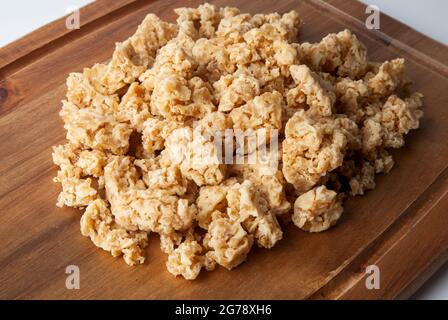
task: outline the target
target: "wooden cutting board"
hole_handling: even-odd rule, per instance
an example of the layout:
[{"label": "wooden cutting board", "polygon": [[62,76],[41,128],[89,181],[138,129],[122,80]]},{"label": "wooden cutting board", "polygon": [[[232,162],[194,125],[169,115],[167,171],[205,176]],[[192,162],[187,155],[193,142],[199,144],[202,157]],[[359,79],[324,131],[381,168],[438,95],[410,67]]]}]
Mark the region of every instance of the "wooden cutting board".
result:
[{"label": "wooden cutting board", "polygon": [[[174,277],[165,270],[165,255],[160,251],[158,238],[152,236],[145,265],[130,268],[122,261],[95,247],[79,230],[80,211],[72,209],[58,209],[55,205],[60,186],[51,181],[57,172],[51,161],[51,146],[64,142],[65,131],[58,114],[65,91],[64,84],[68,73],[110,58],[115,43],[130,36],[147,13],[153,12],[165,19],[174,21],[173,8],[186,5],[197,6],[200,1],[145,1],[121,0],[117,1],[98,1],[82,9],[80,30],[70,31],[65,28],[65,19],[58,20],[7,46],[0,51],[0,298],[69,298],[155,298],[220,299],[321,298],[397,298],[409,296],[447,257],[448,233],[448,52],[446,47],[383,15],[379,32],[368,31],[365,26],[365,6],[355,1],[284,0],[272,1],[210,1],[218,6],[231,5],[250,13],[299,10],[304,22],[300,41],[317,41],[326,34],[348,28],[354,31],[368,47],[371,59],[380,61],[401,56],[407,58],[408,74],[415,81],[414,89],[425,94],[425,116],[418,131],[411,133],[404,148],[393,152],[397,164],[390,174],[378,177],[378,187],[364,196],[349,200],[343,217],[337,227],[320,234],[305,233],[292,226],[286,229],[284,239],[272,250],[255,249],[244,264],[230,272],[220,268],[213,272],[203,272],[194,283]],[[372,263],[380,268],[380,290],[367,290],[365,286],[365,268]],[[79,265],[81,278],[81,290],[68,290],[65,285],[67,265]]]}]

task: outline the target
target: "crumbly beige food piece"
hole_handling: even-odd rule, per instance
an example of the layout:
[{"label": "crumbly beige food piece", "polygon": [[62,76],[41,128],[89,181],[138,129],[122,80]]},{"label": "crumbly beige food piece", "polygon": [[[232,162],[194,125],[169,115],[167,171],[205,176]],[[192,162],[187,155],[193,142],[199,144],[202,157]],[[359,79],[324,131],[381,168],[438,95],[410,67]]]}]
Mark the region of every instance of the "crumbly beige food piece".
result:
[{"label": "crumbly beige food piece", "polygon": [[70,167],[68,166],[58,171],[57,175],[54,181],[61,183],[62,190],[58,197],[57,204],[58,207],[63,207],[64,205],[70,207],[82,208],[87,206],[91,202],[98,198],[98,193],[93,184],[93,180],[90,178],[80,178],[78,171],[75,167]]},{"label": "crumbly beige food piece", "polygon": [[145,71],[139,78],[139,80],[146,89],[148,93],[152,92],[159,81],[166,75],[176,75],[186,80],[193,78],[194,69],[197,67],[197,62],[192,57],[192,52],[195,42],[190,38],[182,34],[178,34],[175,38],[171,39],[166,45],[159,49],[159,50],[154,63],[152,67]]},{"label": "crumbly beige food piece", "polygon": [[178,166],[162,166],[158,158],[153,158],[149,159],[139,159],[134,161],[134,165],[141,170],[141,178],[147,187],[152,189],[156,193],[181,196],[187,193],[189,182],[182,174]]},{"label": "crumbly beige food piece", "polygon": [[182,243],[187,242],[195,241],[201,244],[202,238],[203,240],[203,235],[197,233],[198,229],[196,224],[194,223],[187,229],[182,231],[178,231],[167,233],[159,233],[160,239],[160,247],[162,251],[167,254],[172,254],[176,248],[178,248]]},{"label": "crumbly beige food piece", "polygon": [[313,232],[320,232],[326,230],[335,224],[342,214],[343,210],[340,200],[338,200],[337,193],[331,190],[329,190],[324,186],[319,186],[303,194],[297,198],[294,204],[294,213],[292,217],[292,220],[296,226],[306,231]]},{"label": "crumbly beige food piece", "polygon": [[[278,14],[262,15],[256,15],[252,17],[248,14],[241,14],[233,8],[226,8],[222,10],[222,17],[214,38],[208,39],[203,38],[198,40],[192,52],[200,64],[199,69],[211,81],[215,81],[228,74],[244,74],[260,80],[260,90],[264,92],[282,86],[283,80],[280,76],[282,71],[287,70],[285,64],[291,56],[296,57],[297,53],[292,48],[286,49],[289,45],[287,42],[295,38],[299,30],[300,20],[296,12],[291,12],[282,16]],[[236,98],[234,94],[229,94],[230,97],[224,99]],[[231,106],[223,104],[223,108]]]},{"label": "crumbly beige food piece", "polygon": [[216,186],[212,186],[202,187],[197,202],[198,210],[198,214],[197,218],[200,226],[208,230],[215,216],[229,219],[233,221],[239,221],[244,228],[249,234],[253,235],[258,245],[267,248],[271,248],[281,239],[283,234],[276,218],[276,213],[289,209],[289,203],[282,201],[277,208],[264,198],[265,194],[254,183],[249,180],[245,180],[239,184],[236,179],[231,178]]},{"label": "crumbly beige food piece", "polygon": [[405,99],[401,99],[395,95],[391,95],[384,104],[379,107],[375,105],[366,111],[367,115],[361,128],[362,144],[364,153],[368,154],[378,149],[391,148],[401,148],[404,144],[404,137],[409,131],[419,127],[419,119],[423,116],[423,112],[419,109],[422,105],[422,95],[417,93]]},{"label": "crumbly beige food piece", "polygon": [[187,118],[189,117],[199,119],[208,113],[217,110],[212,101],[211,87],[198,76],[188,80],[177,75],[168,73],[160,75],[154,85],[154,89],[151,96],[151,111],[153,115],[169,118]]},{"label": "crumbly beige food piece", "polygon": [[230,116],[232,119],[234,128],[245,131],[250,129],[255,130],[262,128],[267,129],[273,129],[280,130],[282,125],[283,100],[281,94],[276,91],[263,93],[244,105],[234,109],[230,112]]},{"label": "crumbly beige food piece", "polygon": [[227,213],[230,217],[230,218],[241,222],[247,232],[253,235],[257,243],[260,247],[271,248],[283,237],[283,233],[278,222],[274,212],[271,211],[267,200],[263,198],[262,194],[258,193],[253,183],[249,179],[240,184],[234,184],[229,189],[226,197],[228,205]]},{"label": "crumbly beige food piece", "polygon": [[125,261],[129,265],[142,264],[145,260],[143,249],[147,246],[147,233],[142,231],[129,231],[121,227],[115,223],[113,216],[107,206],[107,202],[101,199],[97,199],[88,205],[80,221],[82,235],[89,237],[95,245],[106,251],[110,252],[112,256],[116,257],[122,255]]},{"label": "crumbly beige food piece", "polygon": [[285,188],[285,180],[280,167],[280,156],[276,149],[267,151],[263,158],[262,154],[257,154],[258,158],[256,163],[249,163],[248,159],[251,155],[245,156],[245,163],[239,164],[235,164],[231,166],[231,173],[236,175],[241,180],[250,180],[252,183],[258,195],[268,201],[268,206],[270,211],[277,216],[283,216],[290,212],[291,206],[286,197]]},{"label": "crumbly beige food piece", "polygon": [[323,38],[321,42],[313,44],[307,43],[302,43],[300,47],[300,61],[304,63],[314,70],[334,73],[342,77],[348,76],[353,79],[361,77],[365,74],[368,64],[367,55],[367,51],[364,45],[347,29],[336,34],[330,34]]},{"label": "crumbly beige food piece", "polygon": [[[194,129],[202,134],[206,139],[210,140],[209,138],[213,136],[221,137],[225,137],[225,130],[233,128],[233,123],[231,118],[228,114],[218,111],[206,114],[203,118],[198,121],[194,123]],[[219,143],[219,141],[216,142]]]},{"label": "crumbly beige food piece", "polygon": [[338,112],[347,115],[351,119],[358,123],[362,118],[365,114],[364,110],[362,106],[369,93],[369,89],[366,83],[362,80],[353,80],[349,78],[339,78],[334,85],[334,91],[338,101],[339,101]]},{"label": "crumbly beige food piece", "polygon": [[227,199],[227,193],[230,187],[238,183],[235,178],[231,178],[222,182],[221,184],[213,186],[204,186],[200,188],[199,195],[196,202],[198,209],[197,220],[200,227],[207,230],[212,220],[212,216],[215,211],[226,212],[228,206]]},{"label": "crumbly beige food piece", "polygon": [[107,162],[107,155],[103,152],[99,150],[94,150],[90,151],[88,150],[84,150],[79,153],[78,159],[76,163],[76,166],[82,169],[84,175],[89,175],[94,177],[99,178],[103,176],[104,168]]},{"label": "crumbly beige food piece", "polygon": [[260,94],[260,88],[259,81],[250,75],[240,74],[238,76],[230,75],[225,75],[213,84],[217,96],[217,100],[219,100],[219,111],[227,112],[248,102]]},{"label": "crumbly beige food piece", "polygon": [[166,264],[169,272],[176,276],[181,275],[188,280],[194,280],[199,274],[201,270],[202,266],[201,259],[201,255],[202,247],[196,242],[191,242],[187,243],[183,243],[177,248],[168,256],[168,260]]},{"label": "crumbly beige food piece", "polygon": [[207,185],[215,185],[221,182],[225,177],[226,166],[222,164],[217,146],[203,137],[202,135],[194,134],[193,140],[188,144],[186,156],[180,167],[184,176],[194,181],[198,186]]},{"label": "crumbly beige food piece", "polygon": [[98,79],[104,71],[107,65],[101,64],[97,64],[90,68],[85,68],[82,73],[70,73],[66,81],[67,91],[67,95],[66,93],[67,100],[74,104],[80,108],[86,108],[90,106],[98,106],[104,104],[115,110],[118,103],[118,97],[114,94],[110,95],[101,93],[99,88],[101,88],[98,84]]},{"label": "crumbly beige food piece", "polygon": [[403,147],[406,134],[420,126],[422,95],[418,93],[409,94],[409,82],[404,76],[405,60],[400,58],[383,62],[368,61],[366,47],[348,30],[328,35],[317,43],[308,43],[298,39],[301,21],[297,12],[260,14],[252,15],[231,7],[219,8],[205,2],[196,8],[179,8],[174,11],[179,16],[174,24],[163,21],[153,14],[148,14],[133,36],[117,45],[110,62],[97,64],[67,76],[67,93],[60,112],[68,143],[53,148],[53,161],[59,168],[55,181],[62,185],[56,206],[67,206],[85,210],[81,220],[81,233],[114,256],[123,255],[127,264],[142,264],[149,231],[159,235],[161,250],[169,256],[166,265],[169,272],[187,279],[195,279],[202,269],[213,270],[217,264],[230,270],[245,261],[253,243],[264,248],[271,248],[284,237],[281,226],[293,221],[298,227],[311,232],[323,231],[335,224],[342,212],[342,198],[363,194],[376,186],[376,174],[389,172],[395,164],[389,149]]},{"label": "crumbly beige food piece", "polygon": [[366,161],[362,161],[361,165],[354,168],[355,175],[351,178],[349,182],[351,190],[351,195],[362,195],[366,192],[364,191],[375,188],[376,185],[375,180],[375,168],[370,162]]},{"label": "crumbly beige food piece", "polygon": [[324,117],[332,115],[333,111],[333,107],[335,100],[335,95],[331,86],[323,79],[313,72],[305,65],[294,65],[290,67],[291,75],[297,87],[294,88],[288,91],[287,96],[289,107],[294,107],[298,104],[305,102],[309,109],[309,113],[318,116]]},{"label": "crumbly beige food piece", "polygon": [[206,246],[211,249],[209,250],[206,255],[220,265],[230,270],[245,261],[253,243],[253,236],[248,234],[241,225],[240,222],[224,218],[217,218],[210,223],[207,234],[205,238]]},{"label": "crumbly beige food piece", "polygon": [[345,136],[347,141],[346,150],[346,154],[355,150],[360,150],[362,147],[362,139],[360,135],[360,130],[356,122],[344,114],[336,115],[334,120],[336,127],[342,131]]},{"label": "crumbly beige food piece", "polygon": [[221,153],[218,149],[217,145],[207,139],[203,135],[198,129],[193,129],[186,127],[180,129],[174,130],[169,136],[166,141],[166,148],[162,153],[163,161],[172,165],[179,165],[182,173],[185,177],[194,181],[198,186],[207,185],[215,185],[224,180],[226,167],[222,162],[222,159],[220,159]]},{"label": "crumbly beige food piece", "polygon": [[282,144],[283,154],[283,164],[282,171],[286,180],[294,186],[298,191],[303,192],[307,191],[315,185],[323,175],[339,167],[342,163],[347,143],[347,137],[334,118],[314,118],[308,115],[304,110],[300,110],[287,122],[285,133],[285,139]]},{"label": "crumbly beige food piece", "polygon": [[261,146],[269,145],[272,139],[277,139],[278,135],[282,128],[282,124],[284,109],[284,103],[281,94],[276,91],[263,93],[244,105],[234,109],[229,114],[232,120],[234,129],[236,153],[241,155],[255,152]]},{"label": "crumbly beige food piece", "polygon": [[177,23],[179,27],[180,32],[184,33],[190,37],[194,39],[201,38],[210,38],[214,36],[216,29],[218,25],[221,20],[222,15],[222,11],[210,4],[205,3],[196,8],[179,8],[174,10],[178,16]]},{"label": "crumbly beige food piece", "polygon": [[69,144],[57,146],[53,148],[53,162],[60,167],[60,168],[54,181],[61,183],[62,191],[58,197],[57,206],[61,207],[65,205],[69,207],[85,207],[91,202],[97,199],[98,195],[98,190],[94,186],[93,177],[99,178],[103,173],[103,169],[107,159],[105,154],[101,151],[96,150],[92,151],[83,151]]},{"label": "crumbly beige food piece", "polygon": [[117,120],[121,122],[129,122],[133,128],[139,132],[142,132],[144,122],[152,117],[150,110],[148,98],[145,90],[143,86],[136,82],[133,82],[130,86],[126,93],[122,98],[118,108],[117,116]]},{"label": "crumbly beige food piece", "polygon": [[143,123],[142,128],[143,128],[142,135],[142,144],[143,148],[147,155],[154,155],[158,151],[165,149],[165,141],[171,133],[175,130],[183,127],[184,126],[182,122],[180,122],[168,119],[149,118]]},{"label": "crumbly beige food piece", "polygon": [[395,91],[406,83],[406,81],[403,77],[404,69],[404,59],[400,58],[390,61],[386,61],[378,66],[374,67],[374,72],[367,73],[364,79],[367,84],[369,91],[372,96],[380,97],[386,97],[394,93]]},{"label": "crumbly beige food piece", "polygon": [[98,149],[105,151],[109,151],[115,154],[122,154],[126,153],[129,147],[129,141],[132,130],[131,126],[127,123],[118,122],[114,116],[114,112],[111,106],[103,104],[95,106],[93,104],[85,108],[80,108],[70,101],[63,101],[63,105],[60,114],[65,123],[64,127],[67,131],[67,139],[74,145],[84,148]]},{"label": "crumbly beige food piece", "polygon": [[157,50],[165,44],[177,34],[177,26],[163,21],[153,14],[148,14],[139,27],[134,35],[124,42],[115,44],[117,45],[111,60],[104,71],[100,81],[105,92],[110,93],[114,93],[126,85],[132,83],[153,63]]},{"label": "crumbly beige food piece", "polygon": [[164,47],[160,49],[153,67],[140,76],[140,80],[150,96],[151,113],[156,116],[186,120],[189,118],[200,119],[206,114],[216,110],[214,103],[213,91],[211,85],[193,74],[196,64],[193,60],[190,53],[191,47],[194,43],[190,38],[186,38],[180,34],[172,40]]},{"label": "crumbly beige food piece", "polygon": [[213,270],[216,264],[216,262],[207,256],[202,254],[203,250],[202,246],[196,241],[185,241],[178,246],[173,252],[169,254],[168,259],[166,264],[169,272],[176,276],[181,275],[188,280],[192,280],[196,279],[200,272],[203,267],[209,271]]},{"label": "crumbly beige food piece", "polygon": [[179,190],[176,179],[182,179],[178,176],[172,177],[168,175],[157,175],[150,187],[146,186],[143,180],[140,179],[139,174],[129,157],[113,157],[105,168],[104,176],[105,180],[106,197],[111,205],[111,210],[118,224],[129,230],[141,230],[169,234],[173,232],[186,230],[193,224],[197,211],[195,204],[190,205],[188,200],[178,196]]},{"label": "crumbly beige food piece", "polygon": [[77,73],[72,73],[67,80],[67,100],[64,100],[60,115],[65,124],[64,127],[67,131],[67,138],[71,144],[83,148],[98,149],[111,152],[117,154],[122,154],[126,153],[129,147],[129,138],[132,132],[131,126],[125,122],[119,121],[115,115],[119,107],[119,97],[116,95],[105,95],[98,92],[96,84],[102,65],[95,65],[92,69],[84,69],[83,74]]}]

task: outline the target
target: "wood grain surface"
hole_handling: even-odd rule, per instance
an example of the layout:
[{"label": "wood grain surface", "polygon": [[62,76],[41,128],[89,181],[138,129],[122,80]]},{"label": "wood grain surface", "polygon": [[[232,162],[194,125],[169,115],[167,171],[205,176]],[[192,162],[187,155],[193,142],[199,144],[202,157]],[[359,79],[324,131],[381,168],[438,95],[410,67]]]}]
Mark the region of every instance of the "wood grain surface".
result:
[{"label": "wood grain surface", "polygon": [[[292,226],[286,229],[284,239],[271,250],[255,249],[244,264],[230,272],[220,268],[213,272],[204,272],[193,282],[174,277],[166,271],[164,263],[166,258],[159,248],[159,240],[151,235],[146,264],[136,267],[131,267],[96,247],[79,232],[80,210],[55,207],[60,186],[52,182],[57,170],[51,161],[51,146],[64,142],[65,132],[58,114],[65,91],[64,84],[68,73],[110,58],[115,43],[130,36],[147,13],[152,12],[167,20],[174,21],[173,8],[186,5],[197,6],[201,1],[99,0],[81,10],[82,29],[73,31],[65,29],[65,19],[60,19],[5,47],[0,52],[0,299],[47,299],[124,298],[147,299],[161,298],[210,299],[298,299],[311,298],[352,299],[403,298],[409,296],[447,258],[448,238],[448,55],[447,47],[428,38],[386,16],[381,15],[381,30],[373,32],[365,28],[365,6],[357,2],[337,0],[210,1],[218,6],[231,5],[250,13],[298,10],[305,24],[298,41],[317,41],[327,34],[349,28],[368,46],[370,59],[380,61],[401,56],[407,59],[408,74],[414,81],[413,89],[425,94],[425,114],[420,129],[409,134],[405,148],[392,152],[397,164],[389,175],[379,176],[376,189],[364,196],[351,199],[346,203],[344,215],[337,227],[320,234],[305,233]],[[365,286],[365,268],[373,263],[381,269],[381,289],[368,291]],[[80,267],[81,290],[67,290],[65,268],[72,264]]]}]

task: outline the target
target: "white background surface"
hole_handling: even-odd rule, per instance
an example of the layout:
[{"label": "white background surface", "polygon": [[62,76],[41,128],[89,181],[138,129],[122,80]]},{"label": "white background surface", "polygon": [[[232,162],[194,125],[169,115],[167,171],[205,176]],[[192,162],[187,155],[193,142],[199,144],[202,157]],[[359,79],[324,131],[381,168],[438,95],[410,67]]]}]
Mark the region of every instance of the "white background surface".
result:
[{"label": "white background surface", "polygon": [[[15,40],[41,26],[66,14],[69,7],[75,6],[79,7],[93,1],[89,0],[10,0],[6,1],[2,1],[0,13],[0,47]],[[448,44],[448,20],[446,16],[448,13],[448,1],[444,0],[361,0],[367,4],[377,5],[381,11],[425,34],[445,44]],[[417,299],[448,299],[448,263],[432,277],[419,291],[414,297]]]},{"label": "white background surface", "polygon": [[0,48],[8,43],[13,41],[42,26],[67,14],[67,10],[74,6],[77,7],[81,7],[93,1],[91,0],[1,0],[0,19]]}]

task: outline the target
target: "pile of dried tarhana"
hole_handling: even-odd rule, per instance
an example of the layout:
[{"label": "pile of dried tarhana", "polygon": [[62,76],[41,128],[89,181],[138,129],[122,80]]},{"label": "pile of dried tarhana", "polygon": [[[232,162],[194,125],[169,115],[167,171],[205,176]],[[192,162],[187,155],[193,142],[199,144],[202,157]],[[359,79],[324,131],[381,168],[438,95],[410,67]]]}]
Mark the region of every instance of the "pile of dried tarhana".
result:
[{"label": "pile of dried tarhana", "polygon": [[[359,195],[375,187],[375,175],[392,169],[393,161],[387,149],[403,147],[405,134],[418,127],[421,116],[422,94],[406,94],[409,82],[403,78],[404,60],[399,59],[378,63],[368,61],[365,46],[348,30],[328,35],[317,43],[298,42],[300,19],[297,12],[248,15],[235,8],[218,8],[208,3],[195,8],[178,8],[177,24],[166,23],[153,14],[148,15],[131,38],[118,44],[110,62],[84,69],[82,73],[71,73],[67,80],[67,97],[60,113],[67,131],[68,143],[54,148],[53,159],[60,169],[55,180],[63,186],[56,205],[85,209],[81,219],[81,232],[97,246],[116,256],[122,255],[128,265],[143,264],[149,233],[158,233],[162,250],[168,255],[167,266],[169,273],[194,280],[203,268],[210,271],[218,264],[230,270],[245,261],[253,245],[271,249],[282,237],[282,226],[292,221],[297,227],[310,232],[321,232],[335,224],[343,212],[343,197]],[[217,144],[210,131],[221,133],[228,141],[229,132],[264,132],[256,146],[266,144],[265,152],[256,162],[228,161],[230,150],[223,151],[229,144]],[[246,159],[259,149],[233,143],[230,156]]]}]

